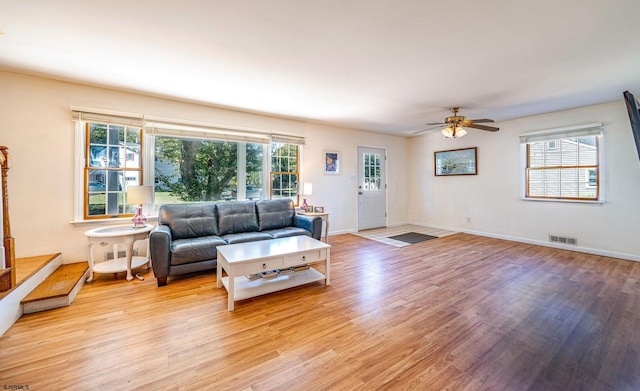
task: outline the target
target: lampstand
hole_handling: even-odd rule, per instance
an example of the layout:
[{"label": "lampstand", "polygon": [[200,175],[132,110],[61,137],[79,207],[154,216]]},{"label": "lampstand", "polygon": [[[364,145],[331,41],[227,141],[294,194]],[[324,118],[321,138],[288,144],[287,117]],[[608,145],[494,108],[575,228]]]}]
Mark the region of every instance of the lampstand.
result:
[{"label": "lampstand", "polygon": [[312,183],[303,183],[302,192],[303,198],[303,202],[300,207],[303,212],[306,212],[307,206],[307,202],[306,198],[303,197],[312,195],[312,187],[313,187]]},{"label": "lampstand", "polygon": [[142,212],[142,208],[143,204],[150,204],[153,200],[152,186],[127,186],[127,202],[131,204],[138,204],[136,213],[132,220],[134,228],[140,228],[145,226],[146,218]]}]

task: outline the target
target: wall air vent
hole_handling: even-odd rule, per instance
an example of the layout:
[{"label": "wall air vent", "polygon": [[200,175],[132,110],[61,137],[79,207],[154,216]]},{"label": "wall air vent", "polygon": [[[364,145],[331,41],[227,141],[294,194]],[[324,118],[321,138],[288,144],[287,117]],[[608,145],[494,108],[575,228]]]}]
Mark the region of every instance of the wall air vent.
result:
[{"label": "wall air vent", "polygon": [[564,236],[552,235],[550,233],[549,237],[549,241],[551,242],[565,244],[573,245],[577,245],[577,238],[563,237]]}]

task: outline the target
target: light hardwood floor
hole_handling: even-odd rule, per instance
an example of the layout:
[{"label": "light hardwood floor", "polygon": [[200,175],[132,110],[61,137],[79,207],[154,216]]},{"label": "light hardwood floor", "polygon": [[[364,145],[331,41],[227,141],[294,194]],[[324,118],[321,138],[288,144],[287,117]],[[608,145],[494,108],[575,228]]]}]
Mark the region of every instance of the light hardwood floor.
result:
[{"label": "light hardwood floor", "polygon": [[463,234],[458,234],[401,248],[397,248],[351,235],[332,236],[332,286],[318,283],[237,303],[235,312],[227,312],[226,290],[216,289],[215,272],[171,279],[166,287],[158,288],[150,271],[144,281],[125,282],[121,276],[99,275],[96,282],[85,284],[72,306],[24,316],[0,340],[0,385],[28,385],[30,390],[226,390],[580,390],[640,390],[640,263]]}]

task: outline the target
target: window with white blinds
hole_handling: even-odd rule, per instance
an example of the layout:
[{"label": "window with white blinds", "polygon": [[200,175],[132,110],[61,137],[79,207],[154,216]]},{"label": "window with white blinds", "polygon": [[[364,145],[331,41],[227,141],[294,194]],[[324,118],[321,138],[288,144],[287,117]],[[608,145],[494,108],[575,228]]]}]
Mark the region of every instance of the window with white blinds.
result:
[{"label": "window with white blinds", "polygon": [[537,199],[591,201],[601,201],[601,193],[600,146],[602,135],[602,127],[598,124],[594,124],[554,131],[524,135],[520,137],[526,156],[525,181],[525,198],[532,199]]}]

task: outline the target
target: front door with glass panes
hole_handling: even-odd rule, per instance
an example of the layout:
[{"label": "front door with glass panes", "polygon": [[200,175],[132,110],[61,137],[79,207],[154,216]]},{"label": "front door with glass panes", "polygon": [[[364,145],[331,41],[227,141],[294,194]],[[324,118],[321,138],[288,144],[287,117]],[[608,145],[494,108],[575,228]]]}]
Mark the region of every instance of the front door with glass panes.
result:
[{"label": "front door with glass panes", "polygon": [[386,226],[386,162],[384,149],[371,148],[367,147],[358,147],[358,230],[362,230]]}]

